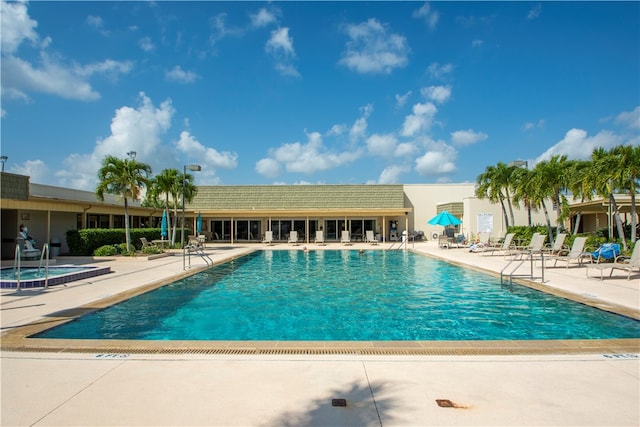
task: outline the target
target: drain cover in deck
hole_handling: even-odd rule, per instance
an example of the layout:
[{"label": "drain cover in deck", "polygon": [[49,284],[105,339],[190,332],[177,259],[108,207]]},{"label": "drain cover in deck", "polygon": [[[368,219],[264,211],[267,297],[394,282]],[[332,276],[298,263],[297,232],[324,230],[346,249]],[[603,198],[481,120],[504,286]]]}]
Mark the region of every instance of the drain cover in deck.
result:
[{"label": "drain cover in deck", "polygon": [[338,398],[339,399],[332,399],[332,406],[337,407],[345,407],[347,406],[347,402],[346,399],[342,399]]}]

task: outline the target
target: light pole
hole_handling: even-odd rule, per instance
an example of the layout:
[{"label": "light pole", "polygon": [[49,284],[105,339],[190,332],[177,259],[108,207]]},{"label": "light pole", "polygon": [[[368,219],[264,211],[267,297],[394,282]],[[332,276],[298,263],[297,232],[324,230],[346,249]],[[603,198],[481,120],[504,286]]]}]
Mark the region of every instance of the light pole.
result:
[{"label": "light pole", "polygon": [[184,165],[183,169],[182,186],[182,216],[181,239],[181,244],[183,251],[183,270],[185,270],[185,249],[184,238],[185,216],[185,185],[187,169],[191,171],[201,171],[201,166],[196,164],[192,164],[190,165]]},{"label": "light pole", "polygon": [[8,156],[4,155],[1,155],[0,157],[1,165],[2,163],[1,170],[3,173],[5,169],[5,164],[8,159]]}]

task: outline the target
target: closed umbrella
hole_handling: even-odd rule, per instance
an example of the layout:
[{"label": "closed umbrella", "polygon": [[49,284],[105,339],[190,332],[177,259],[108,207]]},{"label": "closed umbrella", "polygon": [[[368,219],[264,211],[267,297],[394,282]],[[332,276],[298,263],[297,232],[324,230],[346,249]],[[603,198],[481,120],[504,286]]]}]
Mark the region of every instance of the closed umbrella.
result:
[{"label": "closed umbrella", "polygon": [[446,211],[442,211],[437,215],[429,220],[427,224],[436,225],[440,225],[445,226],[456,225],[461,224],[462,221],[453,215]]},{"label": "closed umbrella", "polygon": [[168,236],[168,227],[167,212],[168,211],[164,210],[161,222],[161,235],[162,239],[167,240]]},{"label": "closed umbrella", "polygon": [[196,230],[198,235],[200,235],[202,232],[202,217],[200,211],[198,214],[196,225]]}]

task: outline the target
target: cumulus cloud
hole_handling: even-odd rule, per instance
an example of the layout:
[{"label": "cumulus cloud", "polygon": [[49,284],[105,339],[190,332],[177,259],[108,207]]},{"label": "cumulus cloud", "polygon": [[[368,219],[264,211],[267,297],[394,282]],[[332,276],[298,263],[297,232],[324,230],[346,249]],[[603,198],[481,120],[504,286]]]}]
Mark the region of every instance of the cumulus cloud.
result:
[{"label": "cumulus cloud", "polygon": [[450,98],[451,94],[451,86],[429,86],[421,89],[421,93],[426,99],[431,100],[438,103],[444,103]]},{"label": "cumulus cloud", "polygon": [[405,119],[401,133],[404,137],[410,137],[414,136],[420,132],[430,129],[437,110],[436,106],[430,102],[425,103],[419,103],[414,105],[412,114],[405,117]]},{"label": "cumulus cloud", "polygon": [[619,124],[633,130],[640,129],[640,106],[637,106],[633,111],[623,112],[618,115],[615,119],[615,123]]},{"label": "cumulus cloud", "polygon": [[396,108],[400,108],[404,106],[407,102],[412,92],[410,91],[409,91],[402,95],[398,94],[395,95],[396,103]]},{"label": "cumulus cloud", "polygon": [[91,27],[98,31],[101,35],[106,36],[110,35],[109,31],[104,28],[104,23],[103,19],[99,16],[90,15],[86,18],[85,22]]},{"label": "cumulus cloud", "polygon": [[29,176],[32,182],[46,183],[51,181],[50,171],[46,164],[41,160],[28,160],[21,164],[14,164],[9,168],[9,172],[21,175]]},{"label": "cumulus cloud", "polygon": [[3,54],[12,54],[16,52],[19,46],[23,41],[28,40],[35,44],[40,38],[35,30],[38,24],[28,16],[27,2],[7,2],[3,0],[0,3],[0,20],[2,31],[2,36],[0,39],[0,43]]},{"label": "cumulus cloud", "polygon": [[526,131],[531,131],[536,129],[540,129],[544,128],[545,123],[545,119],[541,119],[536,122],[526,122],[523,126],[523,130]]},{"label": "cumulus cloud", "polygon": [[544,160],[548,160],[555,155],[566,155],[570,159],[588,159],[595,148],[600,147],[608,149],[623,143],[623,138],[612,132],[604,130],[593,136],[589,136],[585,130],[573,128],[566,133],[564,138],[551,147],[536,159],[534,164]]},{"label": "cumulus cloud", "polygon": [[392,165],[385,168],[381,173],[378,180],[378,184],[395,184],[401,182],[400,178],[402,174],[408,172],[408,168],[404,166],[400,165]]},{"label": "cumulus cloud", "polygon": [[252,26],[257,28],[261,28],[269,25],[277,21],[276,15],[271,11],[265,8],[261,8],[256,14],[251,14],[250,17]]},{"label": "cumulus cloud", "polygon": [[449,75],[453,72],[454,66],[450,63],[442,65],[436,62],[429,65],[427,71],[430,77],[435,80],[443,80],[449,77]]},{"label": "cumulus cloud", "polygon": [[295,50],[293,46],[293,40],[289,33],[289,28],[283,27],[272,31],[270,37],[265,46],[265,50],[276,60],[275,68],[283,75],[295,77],[301,76],[292,62],[295,57]]},{"label": "cumulus cloud", "polygon": [[200,142],[192,135],[187,131],[182,131],[179,139],[176,143],[176,147],[179,151],[192,158],[196,158],[201,163],[206,174],[212,175],[217,168],[228,169],[233,169],[237,167],[237,154],[227,151],[221,152],[211,147],[207,147]]},{"label": "cumulus cloud", "polygon": [[175,112],[170,99],[156,106],[144,93],[140,93],[138,107],[123,106],[116,111],[110,126],[111,134],[103,139],[98,139],[92,152],[88,154],[73,153],[63,161],[64,168],[56,174],[62,185],[76,188],[92,190],[97,182],[96,172],[100,167],[102,159],[109,154],[121,158],[129,151],[137,151],[137,159],[154,167],[159,159],[162,159],[168,149],[162,146],[162,136],[171,127],[171,120]]},{"label": "cumulus cloud", "polygon": [[138,45],[143,51],[148,52],[152,51],[156,48],[150,37],[146,36],[138,40]]},{"label": "cumulus cloud", "polygon": [[170,81],[181,83],[192,83],[196,81],[199,77],[197,74],[191,71],[186,71],[182,69],[179,65],[175,65],[173,69],[165,71],[165,78]]},{"label": "cumulus cloud", "polygon": [[1,63],[2,83],[2,96],[17,99],[29,100],[29,93],[34,92],[50,94],[64,98],[87,101],[99,99],[100,95],[91,85],[87,79],[97,74],[104,75],[109,78],[115,78],[121,74],[128,73],[133,67],[132,63],[127,61],[122,62],[109,59],[83,65],[75,64],[65,64],[60,60],[58,55],[50,54],[46,51],[51,41],[50,37],[45,37],[40,44],[39,62],[35,64],[23,59],[16,55],[19,46],[25,39],[35,43],[41,40],[35,29],[38,23],[29,18],[27,11],[27,3],[19,2],[13,2],[9,3],[2,1],[0,10],[2,27],[2,59]]},{"label": "cumulus cloud", "polygon": [[460,146],[464,146],[474,144],[480,141],[485,141],[488,137],[488,135],[482,132],[477,132],[470,129],[468,130],[462,130],[456,131],[451,133],[451,140],[453,144]]},{"label": "cumulus cloud", "polygon": [[426,23],[429,29],[433,31],[436,27],[439,20],[439,13],[431,8],[431,5],[427,2],[422,6],[418,9],[414,11],[412,15],[414,18],[418,18],[423,19]]},{"label": "cumulus cloud", "polygon": [[457,157],[457,153],[455,149],[445,144],[433,144],[424,154],[415,160],[415,169],[417,173],[423,176],[434,176],[447,174],[456,171],[455,161]]},{"label": "cumulus cloud", "polygon": [[357,119],[351,128],[349,132],[350,139],[352,142],[356,142],[366,137],[366,131],[368,124],[367,120],[373,110],[373,105],[369,104],[361,108],[362,113],[361,117]]},{"label": "cumulus cloud", "polygon": [[256,171],[271,178],[275,177],[284,169],[288,172],[311,174],[319,171],[328,170],[348,164],[358,159],[361,155],[361,150],[347,151],[341,151],[330,149],[323,143],[322,136],[317,131],[307,134],[308,139],[306,143],[297,142],[291,143],[286,143],[277,148],[269,150],[269,157],[262,159],[256,163]]},{"label": "cumulus cloud", "polygon": [[393,156],[395,152],[396,148],[398,144],[398,140],[394,134],[374,134],[369,137],[366,142],[367,149],[368,153],[375,156],[386,157]]},{"label": "cumulus cloud", "polygon": [[339,63],[359,73],[384,74],[390,74],[394,69],[406,66],[408,62],[408,55],[410,51],[405,37],[391,32],[387,25],[381,23],[372,18],[367,21],[359,24],[350,24],[345,26],[345,31],[349,38],[345,52]]}]

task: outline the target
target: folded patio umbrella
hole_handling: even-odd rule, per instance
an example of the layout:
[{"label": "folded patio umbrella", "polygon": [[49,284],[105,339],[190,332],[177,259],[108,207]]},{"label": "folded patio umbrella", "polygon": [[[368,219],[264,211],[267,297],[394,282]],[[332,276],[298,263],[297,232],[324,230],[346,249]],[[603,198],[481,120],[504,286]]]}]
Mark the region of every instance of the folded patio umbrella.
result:
[{"label": "folded patio umbrella", "polygon": [[162,239],[167,239],[168,233],[168,227],[167,222],[168,224],[167,216],[167,212],[168,211],[164,210],[161,222],[161,235]]}]

